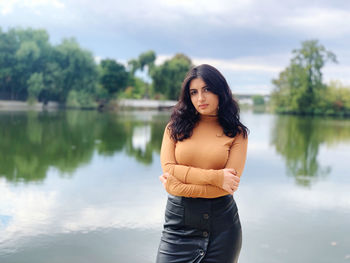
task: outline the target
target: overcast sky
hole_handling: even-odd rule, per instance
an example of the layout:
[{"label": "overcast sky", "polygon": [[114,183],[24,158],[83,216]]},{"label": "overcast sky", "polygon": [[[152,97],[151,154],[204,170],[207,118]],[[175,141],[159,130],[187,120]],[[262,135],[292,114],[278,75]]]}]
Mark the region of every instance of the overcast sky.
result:
[{"label": "overcast sky", "polygon": [[269,93],[272,89],[271,79],[278,77],[278,73],[289,63],[292,49],[299,48],[303,40],[317,39],[328,49],[334,52],[337,56],[339,63],[326,66],[324,70],[324,81],[339,80],[350,86],[350,0],[304,1],[298,0],[184,0],[124,0],[0,0],[0,24],[3,31],[15,26],[39,28],[44,28],[49,32],[52,44],[56,44],[66,37],[75,37],[82,47],[93,52],[96,58],[113,58],[123,63],[145,51],[151,49],[156,52],[159,63],[179,52],[188,55],[195,64],[207,63],[217,67],[226,77],[234,93]]}]

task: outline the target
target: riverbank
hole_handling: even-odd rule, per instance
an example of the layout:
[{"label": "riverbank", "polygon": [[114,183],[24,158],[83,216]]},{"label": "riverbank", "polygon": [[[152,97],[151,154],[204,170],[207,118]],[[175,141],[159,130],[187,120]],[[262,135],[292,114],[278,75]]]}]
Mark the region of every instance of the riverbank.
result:
[{"label": "riverbank", "polygon": [[136,109],[159,109],[159,110],[172,108],[177,102],[178,101],[168,100],[157,100],[137,99],[122,99],[117,101],[117,108],[121,108],[125,109],[129,108]]},{"label": "riverbank", "polygon": [[23,101],[0,100],[0,110],[9,111],[13,111],[20,110],[18,111],[25,110],[35,110],[39,111],[44,109],[47,110],[55,110],[59,108],[59,104],[56,102],[50,102],[45,105],[45,104],[41,102],[37,102],[32,104],[28,104],[27,102]]},{"label": "riverbank", "polygon": [[[100,105],[108,110],[127,109],[147,109],[160,110],[172,108],[178,101],[166,100],[162,101],[158,100],[150,100],[142,99],[138,100],[134,99],[122,99],[120,100],[111,101],[105,105]],[[27,102],[23,101],[18,101],[0,100],[0,110],[10,111],[17,110],[55,110],[60,108],[62,106],[56,102],[50,102],[45,105],[45,104],[41,102],[37,102],[32,104],[28,104]],[[71,106],[67,108],[72,108]]]}]

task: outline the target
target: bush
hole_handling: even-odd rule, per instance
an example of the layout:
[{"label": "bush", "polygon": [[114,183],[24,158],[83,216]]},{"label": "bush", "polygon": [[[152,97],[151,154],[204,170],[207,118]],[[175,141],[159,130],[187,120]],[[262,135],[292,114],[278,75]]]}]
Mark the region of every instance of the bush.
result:
[{"label": "bush", "polygon": [[66,103],[66,106],[72,108],[79,108],[86,109],[97,108],[98,105],[97,104],[94,99],[92,95],[81,90],[82,91],[71,90],[68,95]]},{"label": "bush", "polygon": [[265,103],[264,97],[260,95],[255,95],[252,97],[253,101],[253,105],[256,106],[260,105],[264,105]]}]

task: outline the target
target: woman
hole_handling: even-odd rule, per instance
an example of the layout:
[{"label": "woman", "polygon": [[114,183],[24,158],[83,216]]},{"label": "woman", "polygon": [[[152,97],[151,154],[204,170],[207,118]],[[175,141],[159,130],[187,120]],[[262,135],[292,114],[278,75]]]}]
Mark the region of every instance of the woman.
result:
[{"label": "woman", "polygon": [[248,129],[239,121],[239,108],[225,79],[219,71],[210,65],[204,64],[193,68],[188,72],[183,83],[180,98],[172,113],[170,121],[165,129],[161,150],[161,165],[164,173],[160,178],[166,190],[169,194],[166,206],[164,227],[157,255],[157,263],[185,262],[183,263],[207,262],[230,263],[238,261],[242,239],[241,227],[237,207],[233,198],[233,193],[237,190],[246,159],[247,147],[247,135]]}]

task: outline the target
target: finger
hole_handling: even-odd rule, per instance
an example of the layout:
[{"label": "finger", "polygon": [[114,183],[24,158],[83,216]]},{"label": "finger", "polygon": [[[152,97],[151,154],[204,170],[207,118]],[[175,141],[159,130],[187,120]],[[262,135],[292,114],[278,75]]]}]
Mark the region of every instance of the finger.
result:
[{"label": "finger", "polygon": [[233,178],[234,181],[239,183],[240,181],[240,177],[236,175],[234,175]]},{"label": "finger", "polygon": [[233,168],[228,168],[227,170],[231,173],[235,175],[237,174],[237,171]]},{"label": "finger", "polygon": [[233,194],[232,188],[230,187],[227,189],[226,190],[228,193]]},{"label": "finger", "polygon": [[159,177],[159,178],[162,183],[166,182],[166,179],[162,176]]}]

